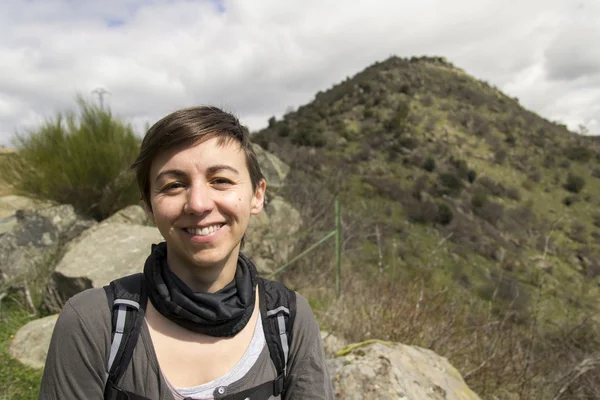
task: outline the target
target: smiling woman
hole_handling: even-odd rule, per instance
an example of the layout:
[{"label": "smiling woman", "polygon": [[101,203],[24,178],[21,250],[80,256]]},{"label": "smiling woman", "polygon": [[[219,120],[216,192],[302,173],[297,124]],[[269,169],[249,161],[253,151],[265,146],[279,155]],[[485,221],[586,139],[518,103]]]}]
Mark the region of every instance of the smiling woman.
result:
[{"label": "smiling woman", "polygon": [[254,263],[240,251],[250,218],[262,211],[266,184],[250,142],[248,132],[233,115],[213,107],[196,107],[175,112],[157,122],[146,134],[138,158],[134,164],[143,203],[149,216],[161,233],[166,242],[154,245],[141,273],[117,280],[104,289],[90,289],[70,299],[61,313],[53,334],[40,391],[40,399],[258,399],[332,399],[333,395],[318,327],[307,301],[302,296],[280,284],[259,277]]}]

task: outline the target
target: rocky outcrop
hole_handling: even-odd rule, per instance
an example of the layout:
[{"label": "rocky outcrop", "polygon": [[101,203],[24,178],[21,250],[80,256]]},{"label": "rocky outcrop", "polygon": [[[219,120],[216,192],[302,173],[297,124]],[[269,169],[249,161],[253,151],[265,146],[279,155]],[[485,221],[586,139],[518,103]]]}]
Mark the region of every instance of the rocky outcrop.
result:
[{"label": "rocky outcrop", "polygon": [[53,203],[32,199],[27,197],[14,195],[0,196],[0,236],[12,230],[16,226],[17,222],[16,212],[19,210],[30,210],[51,207]]},{"label": "rocky outcrop", "polygon": [[296,239],[285,236],[296,234],[300,229],[302,225],[302,220],[298,211],[292,206],[280,197],[276,197],[271,200],[262,213],[252,218],[248,229],[246,233],[246,241],[243,252],[252,258],[261,274],[268,274],[274,271],[278,267],[282,265],[290,259],[296,243]]},{"label": "rocky outcrop", "polygon": [[376,341],[369,341],[364,343],[351,345],[339,352],[337,357],[329,361],[329,367],[332,377],[336,398],[350,400],[430,399],[435,400],[480,400],[479,396],[469,389],[459,372],[446,359],[427,349],[395,343]]},{"label": "rocky outcrop", "polygon": [[15,220],[13,226],[0,237],[0,286],[5,289],[14,288],[22,288],[27,292],[31,282],[37,282],[41,278],[46,280],[48,272],[58,256],[62,244],[77,236],[96,222],[84,219],[77,215],[72,206],[65,205],[47,207],[37,210],[18,210],[14,216]]},{"label": "rocky outcrop", "polygon": [[329,332],[325,331],[321,331],[321,339],[324,347],[325,353],[328,358],[335,356],[338,351],[339,351],[347,345],[346,341],[340,338]]},{"label": "rocky outcrop", "polygon": [[147,226],[152,226],[151,222],[148,218],[143,208],[139,205],[131,205],[117,212],[106,219],[101,223],[120,223],[140,225]]},{"label": "rocky outcrop", "polygon": [[44,302],[45,309],[51,312],[59,312],[66,301],[72,296],[88,288],[104,286],[116,278],[142,271],[146,259],[150,253],[152,244],[161,242],[162,238],[156,228],[130,224],[114,223],[102,223],[88,231],[74,242],[69,245],[68,250],[57,265],[50,279]]},{"label": "rocky outcrop", "polygon": [[286,177],[289,172],[290,167],[273,154],[266,151],[260,146],[256,144],[253,144],[253,148],[256,154],[262,172],[267,182],[267,190],[275,192],[283,186]]},{"label": "rocky outcrop", "polygon": [[10,343],[9,351],[12,357],[24,364],[33,368],[43,368],[45,363],[52,333],[58,317],[58,314],[31,321],[19,330]]}]

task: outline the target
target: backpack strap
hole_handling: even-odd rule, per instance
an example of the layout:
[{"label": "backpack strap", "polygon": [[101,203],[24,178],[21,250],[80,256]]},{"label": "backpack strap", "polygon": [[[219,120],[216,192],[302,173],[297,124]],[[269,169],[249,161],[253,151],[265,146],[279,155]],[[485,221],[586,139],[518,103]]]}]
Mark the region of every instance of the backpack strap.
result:
[{"label": "backpack strap", "polygon": [[296,294],[281,283],[264,279],[259,277],[258,280],[261,316],[266,342],[268,346],[271,359],[275,366],[278,375],[272,386],[272,395],[276,397],[285,391],[285,379],[287,375],[287,367],[289,359],[289,352],[293,338],[292,329],[296,313]]},{"label": "backpack strap", "polygon": [[107,372],[107,381],[104,394],[105,400],[134,399],[144,399],[141,397],[131,397],[131,393],[124,392],[119,388],[118,384],[129,364],[143,324],[147,299],[147,290],[143,275],[139,273],[118,279],[104,287],[112,316],[112,335],[111,346],[106,368]]}]

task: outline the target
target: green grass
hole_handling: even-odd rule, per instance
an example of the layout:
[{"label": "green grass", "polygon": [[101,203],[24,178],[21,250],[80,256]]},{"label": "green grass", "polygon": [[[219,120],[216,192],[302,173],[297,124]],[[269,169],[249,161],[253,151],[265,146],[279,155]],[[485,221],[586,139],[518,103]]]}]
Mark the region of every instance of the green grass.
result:
[{"label": "green grass", "polygon": [[14,190],[20,194],[36,198],[52,200],[62,204],[72,204],[78,213],[100,220],[127,206],[138,202],[139,197],[133,172],[128,169],[135,159],[139,150],[139,139],[135,136],[132,127],[111,114],[109,110],[86,104],[81,98],[79,102],[80,108],[79,113],[71,112],[57,114],[56,118],[47,121],[38,128],[25,134],[17,134],[14,140],[17,153],[3,161],[3,179],[9,182],[14,182]]},{"label": "green grass", "polygon": [[41,370],[32,369],[25,366],[10,356],[9,349],[10,344],[19,328],[34,318],[27,313],[20,307],[5,298],[0,305],[0,400],[15,400],[36,399],[37,397],[42,374]]}]

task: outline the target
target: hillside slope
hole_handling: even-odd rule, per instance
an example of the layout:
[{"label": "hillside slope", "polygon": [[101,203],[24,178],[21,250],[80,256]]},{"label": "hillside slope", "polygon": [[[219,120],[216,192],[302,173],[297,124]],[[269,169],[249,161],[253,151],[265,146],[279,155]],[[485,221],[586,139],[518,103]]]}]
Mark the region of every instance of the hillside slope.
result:
[{"label": "hillside slope", "polygon": [[516,100],[438,57],[402,58],[391,57],[316,95],[314,101],[286,114],[281,121],[271,118],[267,129],[254,133],[254,141],[292,165],[294,185],[288,188],[287,197],[311,217],[306,229],[320,229],[333,223],[323,210],[325,193],[339,196],[344,209],[344,266],[374,276],[383,273],[405,281],[421,276],[429,287],[463,291],[490,305],[502,316],[508,310],[517,323],[536,318],[536,325],[549,332],[579,318],[596,318],[600,305],[600,144],[597,138],[581,136],[567,130],[566,126],[548,121],[522,107]]}]

